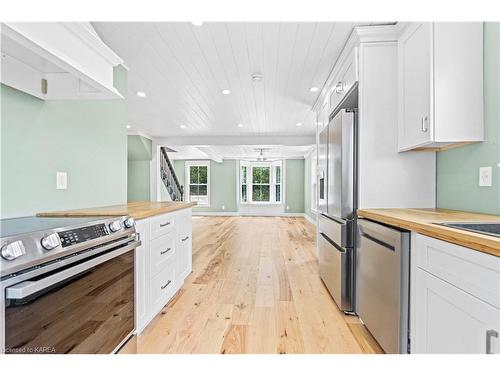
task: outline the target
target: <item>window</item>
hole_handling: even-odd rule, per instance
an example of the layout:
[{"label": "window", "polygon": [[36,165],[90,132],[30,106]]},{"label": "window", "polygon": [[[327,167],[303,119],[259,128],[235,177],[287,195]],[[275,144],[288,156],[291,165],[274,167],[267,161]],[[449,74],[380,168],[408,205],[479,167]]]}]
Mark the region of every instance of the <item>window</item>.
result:
[{"label": "window", "polygon": [[282,161],[272,162],[252,162],[242,161],[240,164],[240,202],[243,204],[249,204],[253,203],[262,204],[268,203],[273,204],[278,204],[282,203]]},{"label": "window", "polygon": [[270,202],[270,189],[271,185],[270,172],[270,167],[258,166],[252,166],[252,202]]},{"label": "window", "polygon": [[281,201],[281,165],[275,165],[274,168],[274,178],[275,184],[274,186],[275,202],[280,203]]},{"label": "window", "polygon": [[240,172],[241,190],[241,202],[246,203],[248,200],[248,196],[247,177],[247,166],[243,164],[240,168]]},{"label": "window", "polygon": [[186,162],[186,175],[188,180],[187,185],[186,197],[188,201],[193,202],[197,202],[199,206],[209,206],[210,201],[209,198],[209,182],[210,178],[209,173],[209,162]]}]

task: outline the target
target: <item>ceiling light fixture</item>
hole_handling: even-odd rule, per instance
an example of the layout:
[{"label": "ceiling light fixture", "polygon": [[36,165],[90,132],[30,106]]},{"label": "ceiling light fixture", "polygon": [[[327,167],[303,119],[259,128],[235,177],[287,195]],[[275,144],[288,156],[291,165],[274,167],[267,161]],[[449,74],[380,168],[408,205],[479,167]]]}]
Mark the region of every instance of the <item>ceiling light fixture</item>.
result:
[{"label": "ceiling light fixture", "polygon": [[186,129],[186,125],[180,125],[181,130],[182,129]]},{"label": "ceiling light fixture", "polygon": [[243,124],[239,123],[237,126],[240,128],[244,127],[243,126]]},{"label": "ceiling light fixture", "polygon": [[139,97],[143,97],[142,98],[146,97],[146,93],[141,91],[139,91],[135,94]]},{"label": "ceiling light fixture", "polygon": [[308,90],[311,92],[317,92],[319,90],[318,87],[312,87]]},{"label": "ceiling light fixture", "polygon": [[129,129],[131,128],[131,125],[126,125],[126,128]]},{"label": "ceiling light fixture", "polygon": [[232,92],[228,89],[224,89],[223,91],[222,89],[222,94],[227,95],[228,95]]},{"label": "ceiling light fixture", "polygon": [[303,125],[301,122],[299,122],[295,125],[299,127]]},{"label": "ceiling light fixture", "polygon": [[204,22],[202,21],[192,21],[192,23],[191,21],[192,25],[200,27],[198,26],[202,26]]}]

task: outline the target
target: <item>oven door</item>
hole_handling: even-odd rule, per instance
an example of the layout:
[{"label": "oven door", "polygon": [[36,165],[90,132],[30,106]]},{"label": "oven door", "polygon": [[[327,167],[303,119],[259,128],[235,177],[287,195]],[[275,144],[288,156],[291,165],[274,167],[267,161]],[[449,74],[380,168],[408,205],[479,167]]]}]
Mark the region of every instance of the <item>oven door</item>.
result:
[{"label": "oven door", "polygon": [[13,353],[39,354],[46,353],[112,353],[134,331],[134,250],[139,241],[129,244],[84,260],[5,288],[6,303],[5,320],[5,353]]}]

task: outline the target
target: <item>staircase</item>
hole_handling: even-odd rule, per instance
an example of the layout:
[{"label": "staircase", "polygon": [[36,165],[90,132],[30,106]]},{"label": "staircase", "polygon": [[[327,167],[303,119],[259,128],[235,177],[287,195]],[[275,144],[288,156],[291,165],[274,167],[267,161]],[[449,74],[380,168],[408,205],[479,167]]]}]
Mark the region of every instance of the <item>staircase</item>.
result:
[{"label": "staircase", "polygon": [[174,170],[173,166],[168,156],[165,148],[161,146],[160,151],[160,176],[163,182],[163,183],[171,197],[172,201],[182,201],[184,191],[183,187],[179,182]]}]

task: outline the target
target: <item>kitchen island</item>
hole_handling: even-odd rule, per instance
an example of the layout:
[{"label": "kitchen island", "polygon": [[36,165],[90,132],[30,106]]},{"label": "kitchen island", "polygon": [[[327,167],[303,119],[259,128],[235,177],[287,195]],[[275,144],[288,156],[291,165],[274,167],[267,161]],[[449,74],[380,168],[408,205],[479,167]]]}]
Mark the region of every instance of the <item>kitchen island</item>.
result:
[{"label": "kitchen island", "polygon": [[37,214],[37,216],[48,217],[69,217],[104,216],[108,217],[129,216],[136,220],[135,227],[142,243],[136,250],[135,257],[135,333],[140,334],[149,323],[183,286],[185,278],[192,272],[192,208],[197,203],[175,202],[154,202],[144,201],[118,205],[52,212],[45,212]]}]

